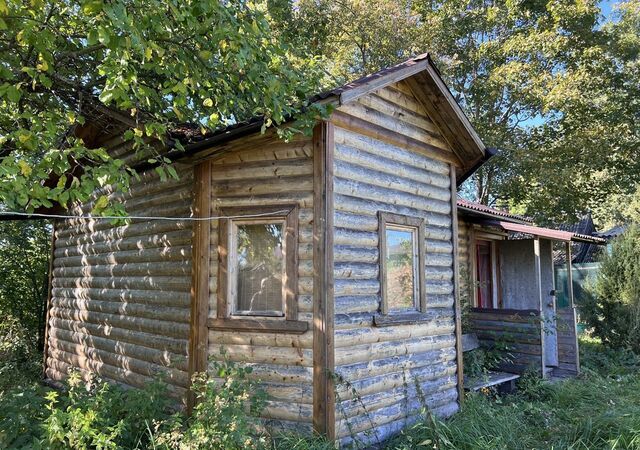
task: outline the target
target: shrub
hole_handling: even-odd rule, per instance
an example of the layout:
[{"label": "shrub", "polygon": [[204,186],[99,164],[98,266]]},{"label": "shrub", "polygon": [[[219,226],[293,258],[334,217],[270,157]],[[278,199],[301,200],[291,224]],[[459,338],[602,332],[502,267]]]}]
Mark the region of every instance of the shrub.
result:
[{"label": "shrub", "polygon": [[592,288],[592,293],[586,297],[581,306],[581,317],[592,329],[594,335],[600,338],[604,344],[616,348],[628,348],[636,352],[640,352],[640,225],[632,225],[626,232],[613,242],[610,254],[604,256],[599,273]]},{"label": "shrub", "polygon": [[28,384],[36,380],[41,372],[41,353],[37,351],[37,340],[35,334],[20,323],[15,317],[7,316],[0,323],[0,392],[4,391],[14,386]]},{"label": "shrub", "polygon": [[256,449],[265,447],[267,442],[266,435],[259,427],[257,416],[265,406],[266,395],[248,376],[253,370],[249,367],[241,367],[227,360],[211,363],[208,372],[195,375],[192,386],[197,398],[197,403],[190,418],[186,420],[176,416],[169,431],[155,433],[153,444],[154,448],[177,449],[201,449],[224,450]]}]

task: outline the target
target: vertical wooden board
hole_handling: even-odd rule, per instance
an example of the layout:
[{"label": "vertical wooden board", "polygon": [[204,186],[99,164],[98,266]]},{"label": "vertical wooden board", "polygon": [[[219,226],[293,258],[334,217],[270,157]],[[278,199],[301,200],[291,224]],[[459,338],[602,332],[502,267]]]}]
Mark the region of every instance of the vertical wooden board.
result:
[{"label": "vertical wooden board", "polygon": [[320,122],[314,129],[313,137],[314,191],[313,255],[314,275],[313,349],[313,422],[314,430],[331,440],[335,438],[336,419],[335,414],[335,396],[333,379],[335,370],[334,355],[334,302],[333,213],[333,157],[334,145],[333,125],[328,122]]},{"label": "vertical wooden board", "polygon": [[[543,320],[543,307],[542,300],[543,296],[542,289],[541,257],[541,250],[540,239],[536,236],[533,242],[534,244],[535,272],[538,297],[538,309],[541,321]],[[545,347],[545,338],[544,323],[541,322],[541,328],[540,330],[542,354],[541,361],[541,372],[543,379],[545,376],[545,368],[546,368],[544,351]]]},{"label": "vertical wooden board", "polygon": [[298,281],[299,259],[298,249],[299,229],[299,209],[297,204],[287,216],[286,225],[286,240],[285,244],[286,254],[286,266],[294,269],[291,271],[287,271],[284,287],[286,291],[285,295],[286,309],[286,320],[298,320]]},{"label": "vertical wooden board", "polygon": [[[189,367],[188,371],[190,379],[196,372],[206,371],[207,361],[208,333],[207,322],[209,303],[210,232],[211,228],[209,221],[196,221],[193,226],[192,253],[192,274],[189,349]],[[211,161],[205,161],[194,168],[194,218],[207,218],[211,216]],[[194,404],[194,396],[190,390],[187,405],[189,412]]]},{"label": "vertical wooden board", "polygon": [[452,230],[453,256],[454,295],[455,315],[456,351],[457,375],[457,387],[460,406],[464,399],[464,385],[463,362],[462,333],[462,324],[460,298],[459,261],[459,253],[458,242],[459,236],[457,210],[457,194],[456,171],[455,165],[451,164],[450,167],[451,191]]},{"label": "vertical wooden board", "polygon": [[49,347],[48,343],[50,310],[52,298],[53,286],[52,279],[53,281],[53,274],[56,234],[56,222],[52,220],[52,230],[49,266],[47,297],[45,308],[45,317],[43,343],[43,356],[42,377],[46,378],[47,365],[48,351]]}]

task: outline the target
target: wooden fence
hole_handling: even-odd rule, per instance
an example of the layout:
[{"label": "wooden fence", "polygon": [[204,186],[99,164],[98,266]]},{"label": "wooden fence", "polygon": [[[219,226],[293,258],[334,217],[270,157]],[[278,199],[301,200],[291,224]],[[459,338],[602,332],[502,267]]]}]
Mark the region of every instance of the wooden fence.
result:
[{"label": "wooden fence", "polygon": [[577,375],[579,372],[579,363],[578,344],[576,330],[576,313],[574,308],[569,307],[567,308],[557,308],[558,356],[559,363],[556,372],[561,375]]}]

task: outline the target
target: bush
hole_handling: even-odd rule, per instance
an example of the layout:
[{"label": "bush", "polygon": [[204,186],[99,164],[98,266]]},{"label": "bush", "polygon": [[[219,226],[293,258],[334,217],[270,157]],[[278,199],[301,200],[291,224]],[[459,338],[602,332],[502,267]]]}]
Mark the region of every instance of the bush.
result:
[{"label": "bush", "polygon": [[5,316],[0,323],[0,393],[15,386],[28,384],[37,380],[41,372],[42,355],[37,349],[37,336],[24,326],[15,318],[11,316]]},{"label": "bush", "polygon": [[0,421],[0,448],[88,449],[145,448],[150,436],[148,431],[154,423],[164,424],[168,421],[171,413],[169,396],[165,385],[159,381],[150,383],[143,389],[128,389],[111,383],[96,381],[83,382],[78,373],[71,373],[64,391],[49,390],[35,385],[13,389],[2,398],[3,417]]},{"label": "bush", "polygon": [[610,254],[604,256],[599,273],[592,288],[591,294],[587,296],[580,306],[582,319],[592,328],[593,334],[601,339],[604,344],[616,348],[628,348],[640,354],[640,225],[631,225],[627,231],[613,242]]}]

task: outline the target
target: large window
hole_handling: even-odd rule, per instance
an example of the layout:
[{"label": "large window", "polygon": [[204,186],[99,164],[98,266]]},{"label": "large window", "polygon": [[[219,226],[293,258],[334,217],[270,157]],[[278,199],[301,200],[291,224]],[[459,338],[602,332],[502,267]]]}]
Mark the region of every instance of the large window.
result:
[{"label": "large window", "polygon": [[381,301],[380,311],[384,314],[426,310],[425,287],[425,246],[424,223],[422,219],[383,212],[379,212],[379,238]]},{"label": "large window", "polygon": [[219,256],[217,300],[217,318],[209,322],[211,327],[232,329],[249,328],[255,331],[281,331],[302,332],[307,329],[306,322],[297,322],[297,282],[298,260],[297,256],[298,214],[298,207],[290,205],[276,205],[267,207],[245,208],[226,208],[220,213],[231,218],[220,220],[218,252]]}]

